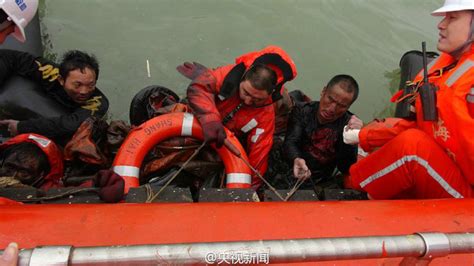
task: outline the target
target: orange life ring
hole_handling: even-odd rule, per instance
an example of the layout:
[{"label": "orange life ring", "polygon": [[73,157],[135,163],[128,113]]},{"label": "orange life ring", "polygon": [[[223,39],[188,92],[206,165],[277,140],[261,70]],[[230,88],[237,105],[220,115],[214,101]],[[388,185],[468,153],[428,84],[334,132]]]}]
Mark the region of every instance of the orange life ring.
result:
[{"label": "orange life ring", "polygon": [[[162,141],[172,137],[183,136],[190,136],[203,141],[203,135],[201,126],[192,113],[177,113],[179,112],[161,115],[147,121],[131,131],[122,145],[119,150],[113,164],[113,171],[122,176],[125,182],[124,192],[127,193],[130,188],[139,186],[139,173],[141,164],[144,158],[151,148]],[[250,188],[251,184],[251,170],[245,163],[226,148],[224,146],[218,149],[212,144],[224,163],[226,175],[226,188]],[[240,150],[241,156],[248,161],[246,153],[237,139],[229,130],[225,129],[229,141]]]}]

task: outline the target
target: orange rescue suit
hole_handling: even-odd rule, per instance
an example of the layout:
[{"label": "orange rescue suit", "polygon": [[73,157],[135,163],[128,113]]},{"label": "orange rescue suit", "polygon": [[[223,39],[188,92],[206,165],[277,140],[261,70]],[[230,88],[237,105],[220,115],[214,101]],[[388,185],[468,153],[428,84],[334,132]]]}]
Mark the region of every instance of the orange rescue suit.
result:
[{"label": "orange rescue suit", "polygon": [[[382,147],[350,168],[352,186],[365,190],[374,198],[382,199],[391,198],[437,198],[450,197],[461,198],[474,196],[473,188],[474,182],[474,118],[469,111],[468,94],[474,86],[474,45],[471,50],[463,55],[457,62],[449,55],[444,53],[428,65],[429,81],[435,85],[438,89],[436,93],[438,117],[437,121],[424,121],[420,96],[416,98],[415,104],[416,112],[416,121],[410,121],[402,119],[390,118],[383,121],[375,121],[362,129],[359,135],[361,147],[366,151],[372,151],[376,148]],[[454,67],[439,75],[429,75],[445,68],[454,63]],[[422,72],[416,77],[415,82],[422,82]]]},{"label": "orange rescue suit", "polygon": [[[261,50],[249,53],[236,58],[235,64],[219,67],[213,70],[206,70],[193,80],[188,88],[187,95],[190,105],[201,124],[205,124],[211,121],[221,121],[233,111],[237,110],[229,121],[224,125],[239,138],[245,137],[247,142],[243,145],[248,153],[249,163],[263,175],[266,171],[268,163],[268,155],[272,146],[275,126],[275,114],[272,102],[281,98],[281,93],[284,89],[283,84],[287,81],[294,79],[297,74],[295,65],[287,53],[277,46],[269,46]],[[263,107],[242,106],[236,109],[241,102],[238,90],[239,85],[245,72],[254,64],[265,64],[274,70],[277,75],[277,88]],[[261,185],[261,180],[254,175],[252,179],[252,187],[257,188]]]}]

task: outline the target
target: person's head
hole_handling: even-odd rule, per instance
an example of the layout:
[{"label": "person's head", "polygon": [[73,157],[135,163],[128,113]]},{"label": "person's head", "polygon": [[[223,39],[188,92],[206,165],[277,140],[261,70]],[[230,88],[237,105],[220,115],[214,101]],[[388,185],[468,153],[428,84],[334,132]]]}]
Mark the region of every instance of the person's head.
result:
[{"label": "person's head", "polygon": [[38,0],[0,0],[0,43],[3,43],[7,36],[11,34],[18,40],[22,42],[26,40],[25,32],[25,28],[35,15],[38,5]]},{"label": "person's head", "polygon": [[95,57],[80,51],[73,50],[65,53],[59,68],[59,75],[60,73],[59,81],[70,98],[76,103],[83,104],[90,98],[96,87],[96,83],[99,75],[99,65]]},{"label": "person's head", "polygon": [[244,103],[245,105],[257,107],[266,104],[270,98],[273,91],[277,83],[277,76],[275,72],[269,67],[265,65],[261,64],[257,64],[250,67],[244,75],[240,83],[239,88],[239,92],[240,98]]},{"label": "person's head", "polygon": [[333,77],[323,89],[321,93],[319,108],[317,112],[317,117],[319,122],[323,124],[329,123],[334,121],[341,117],[350,107],[352,103],[356,100],[358,96],[359,90],[358,84],[354,78],[348,75],[338,75]]},{"label": "person's head", "polygon": [[0,169],[0,176],[12,177],[24,184],[36,187],[40,187],[44,182],[44,178],[50,170],[49,162],[46,155],[44,153],[37,145],[27,142],[24,142],[12,145],[3,150],[0,155],[1,164]]},{"label": "person's head", "polygon": [[438,25],[439,33],[439,37],[437,47],[439,51],[447,53],[455,57],[459,57],[463,53],[469,50],[472,44],[474,29],[474,1],[470,0],[446,0],[442,7],[432,12],[432,15],[437,16],[445,16]]}]

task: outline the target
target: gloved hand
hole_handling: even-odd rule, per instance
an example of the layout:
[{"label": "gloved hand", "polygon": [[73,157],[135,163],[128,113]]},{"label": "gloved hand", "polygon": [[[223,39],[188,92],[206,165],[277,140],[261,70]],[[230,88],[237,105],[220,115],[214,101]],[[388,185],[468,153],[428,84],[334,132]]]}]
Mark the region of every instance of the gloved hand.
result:
[{"label": "gloved hand", "polygon": [[193,80],[197,77],[202,73],[208,69],[207,67],[203,65],[196,62],[190,63],[191,62],[186,62],[176,67],[177,71],[183,75],[184,76],[192,80]]},{"label": "gloved hand", "polygon": [[227,136],[226,135],[223,124],[219,121],[212,121],[202,125],[202,127],[204,135],[204,140],[209,143],[215,142],[216,143],[216,147],[218,148],[222,147]]},{"label": "gloved hand", "polygon": [[108,203],[114,203],[118,202],[123,199],[124,193],[124,188],[125,184],[122,177],[111,170],[101,170],[95,175],[94,180],[94,185],[100,188],[99,193],[99,197],[104,201]]}]

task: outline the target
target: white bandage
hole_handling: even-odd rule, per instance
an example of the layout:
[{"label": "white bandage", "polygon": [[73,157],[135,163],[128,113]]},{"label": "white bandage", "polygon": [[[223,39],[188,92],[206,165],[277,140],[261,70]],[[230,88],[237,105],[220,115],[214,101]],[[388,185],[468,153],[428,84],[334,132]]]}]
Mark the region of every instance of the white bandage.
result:
[{"label": "white bandage", "polygon": [[343,130],[343,139],[344,143],[351,145],[354,145],[359,143],[359,135],[360,129],[348,129],[348,127],[346,125]]}]

